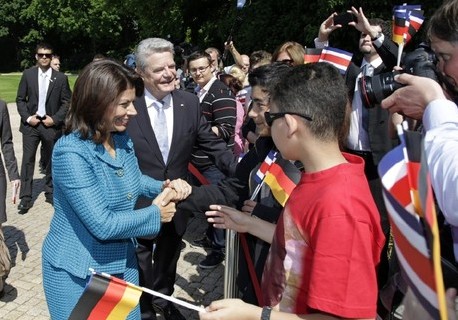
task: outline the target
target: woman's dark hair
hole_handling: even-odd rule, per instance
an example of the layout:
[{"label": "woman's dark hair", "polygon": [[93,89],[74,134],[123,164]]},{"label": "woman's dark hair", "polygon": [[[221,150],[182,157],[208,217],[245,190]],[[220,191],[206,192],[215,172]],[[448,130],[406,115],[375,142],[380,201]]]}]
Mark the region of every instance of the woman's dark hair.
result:
[{"label": "woman's dark hair", "polygon": [[243,85],[238,79],[233,76],[229,74],[219,74],[218,77],[218,79],[224,83],[225,85],[229,87],[234,96],[241,90],[243,89]]},{"label": "woman's dark hair", "polygon": [[113,109],[121,93],[127,89],[134,88],[137,96],[143,94],[144,85],[141,77],[132,70],[125,67],[115,61],[107,60],[102,60],[89,63],[78,77],[75,85],[68,114],[67,114],[64,133],[68,134],[74,131],[78,131],[83,139],[91,139],[96,143],[101,143],[109,136],[110,124],[104,122],[104,115],[111,109]]}]

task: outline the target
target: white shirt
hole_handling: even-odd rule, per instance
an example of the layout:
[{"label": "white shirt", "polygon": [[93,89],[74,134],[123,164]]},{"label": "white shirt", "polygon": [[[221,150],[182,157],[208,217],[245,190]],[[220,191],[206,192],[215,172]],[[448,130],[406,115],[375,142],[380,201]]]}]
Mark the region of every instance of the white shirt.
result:
[{"label": "white shirt", "polygon": [[431,102],[425,110],[423,117],[423,124],[426,131],[424,142],[425,151],[433,188],[439,205],[447,222],[451,225],[454,242],[454,251],[456,260],[458,261],[458,109],[456,104],[448,100],[439,99]]},{"label": "white shirt", "polygon": [[[363,108],[365,108],[362,103],[361,94],[359,86],[359,80],[362,76],[362,73],[360,72],[357,77],[353,98],[352,105],[352,110],[350,114],[350,125],[347,143],[347,147],[350,149],[360,151],[371,151],[370,142],[368,132],[364,128],[362,123],[363,115]],[[383,63],[382,59],[379,57],[369,64],[375,69]],[[361,68],[370,63],[363,59]]]},{"label": "white shirt", "polygon": [[44,116],[46,113],[46,99],[47,93],[49,86],[49,82],[53,80],[51,80],[52,73],[52,69],[50,68],[45,72],[43,72],[41,68],[38,68],[38,81],[39,97],[37,114],[40,116]]},{"label": "white shirt", "polygon": [[[206,85],[202,88],[201,89],[199,85],[197,88],[197,94],[199,98],[201,104],[208,91],[216,80],[217,80],[216,76],[213,76]],[[203,91],[202,92],[202,93],[199,92]]]},{"label": "white shirt", "polygon": [[[163,108],[166,119],[167,125],[167,135],[169,148],[171,145],[172,138],[173,132],[173,124],[174,112],[172,95],[170,93],[161,100],[164,104]],[[145,100],[150,121],[151,125],[154,131],[154,124],[157,117],[158,113],[157,109],[153,106],[153,102],[160,101],[154,97],[146,88],[145,90]]]}]

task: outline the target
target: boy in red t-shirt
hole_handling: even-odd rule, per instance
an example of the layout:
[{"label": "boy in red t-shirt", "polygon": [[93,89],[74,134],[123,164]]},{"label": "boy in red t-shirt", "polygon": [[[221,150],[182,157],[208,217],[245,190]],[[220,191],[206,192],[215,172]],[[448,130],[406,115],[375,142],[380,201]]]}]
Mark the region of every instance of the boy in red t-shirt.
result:
[{"label": "boy in red t-shirt", "polygon": [[345,83],[336,68],[326,63],[315,63],[295,67],[284,76],[271,96],[271,112],[265,115],[267,123],[272,126],[272,136],[283,157],[290,160],[300,160],[305,167],[301,180],[292,193],[276,226],[262,220],[251,217],[229,207],[214,205],[207,214],[215,227],[232,229],[241,232],[248,232],[272,244],[268,260],[264,271],[262,285],[265,307],[261,309],[237,300],[214,301],[207,309],[208,313],[200,313],[201,320],[216,319],[272,319],[375,319],[377,294],[376,269],[385,239],[381,229],[379,216],[364,174],[364,163],[361,158],[341,152],[338,144],[341,128],[344,124],[347,99]]}]

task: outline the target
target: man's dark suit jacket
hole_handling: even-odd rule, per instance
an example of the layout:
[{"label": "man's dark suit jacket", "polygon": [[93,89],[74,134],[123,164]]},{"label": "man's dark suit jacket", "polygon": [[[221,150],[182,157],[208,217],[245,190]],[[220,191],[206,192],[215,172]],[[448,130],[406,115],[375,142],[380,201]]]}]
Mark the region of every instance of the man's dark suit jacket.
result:
[{"label": "man's dark suit jacket", "polygon": [[[383,156],[394,147],[393,141],[389,136],[390,115],[388,110],[382,108],[378,105],[368,109],[369,123],[368,122],[369,137],[374,163],[377,165]],[[386,36],[380,49],[375,47],[383,62],[379,67],[374,70],[374,75],[375,75],[385,72],[390,72],[396,64],[396,60],[398,48],[397,45]],[[352,62],[349,66],[346,73],[346,82],[349,94],[350,101],[352,102],[357,78],[361,70],[359,66]]]},{"label": "man's dark suit jacket", "polygon": [[[24,134],[28,133],[33,129],[27,124],[27,119],[31,116],[35,115],[38,109],[39,94],[38,77],[38,67],[35,66],[24,71],[18,87],[17,100],[16,98],[18,112],[21,118],[20,131]],[[52,70],[52,74],[49,83],[46,100],[46,114],[54,120],[54,129],[60,129],[64,122],[68,109],[69,102],[71,97],[71,91],[69,85],[67,76],[63,73]]]},{"label": "man's dark suit jacket", "polygon": [[[189,165],[194,144],[202,150],[214,161],[217,167],[227,174],[232,174],[235,170],[237,161],[231,152],[227,150],[226,143],[212,132],[211,126],[202,114],[197,96],[184,91],[176,90],[172,92],[174,113],[173,126],[173,133],[167,163],[164,162],[151,125],[144,96],[138,97],[134,103],[138,114],[129,122],[128,133],[132,140],[142,173],[159,180],[183,178],[187,180]],[[177,212],[173,219],[177,233],[182,234],[186,228],[187,219],[186,215]],[[141,198],[137,202],[137,207],[141,208],[151,205],[151,199]]]}]

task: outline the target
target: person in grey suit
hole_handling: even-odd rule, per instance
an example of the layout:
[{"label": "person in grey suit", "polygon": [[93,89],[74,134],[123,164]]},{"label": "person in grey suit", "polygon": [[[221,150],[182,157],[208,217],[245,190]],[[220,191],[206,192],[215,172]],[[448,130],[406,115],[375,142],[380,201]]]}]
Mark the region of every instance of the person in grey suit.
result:
[{"label": "person in grey suit", "polygon": [[[13,146],[12,135],[8,109],[5,101],[0,100],[0,131],[1,149],[2,157],[0,157],[0,241],[4,241],[4,237],[1,228],[2,223],[7,222],[6,207],[6,197],[7,185],[5,167],[5,165],[7,170],[9,179],[12,184],[12,200],[14,204],[17,197],[17,192],[20,185],[20,180],[18,172],[18,168]],[[3,293],[3,277],[9,273],[9,265],[2,265],[0,267],[0,297]],[[2,158],[4,159],[5,163],[3,163]],[[0,259],[0,265],[2,260],[4,259]],[[8,255],[8,252],[3,253]],[[6,248],[3,245],[2,248]]]},{"label": "person in grey suit", "polygon": [[45,168],[45,192],[46,202],[53,204],[53,190],[51,174],[51,156],[54,143],[60,135],[61,129],[66,115],[71,94],[67,76],[60,72],[53,70],[50,65],[53,54],[53,48],[48,44],[42,43],[37,45],[35,57],[37,61],[37,65],[24,71],[19,84],[16,101],[18,110],[21,120],[20,131],[23,135],[23,156],[21,170],[21,182],[19,213],[24,215],[32,206],[32,186],[35,163],[35,159],[38,143],[42,143]]},{"label": "person in grey suit", "polygon": [[[136,69],[143,79],[145,86],[144,94],[133,102],[139,115],[130,121],[127,130],[133,142],[141,172],[155,179],[186,179],[188,175],[188,167],[194,145],[205,152],[220,170],[226,173],[236,169],[237,159],[226,146],[226,142],[213,133],[210,124],[202,113],[197,96],[191,93],[175,89],[176,66],[174,60],[174,48],[171,42],[158,38],[148,38],[139,43],[136,52]],[[137,253],[140,272],[140,285],[168,295],[173,294],[178,259],[180,255],[182,237],[185,232],[190,213],[182,210],[177,212],[171,223],[163,224],[157,238],[138,238]],[[160,308],[166,320],[177,319],[185,319],[173,305],[162,299],[155,299],[153,303]],[[143,295],[140,300],[142,319],[155,320],[156,316],[151,296]],[[135,208],[141,208],[149,205],[147,198],[139,198]],[[154,265],[152,261],[153,249],[154,244]]]}]

